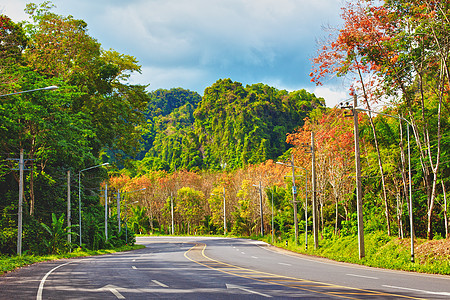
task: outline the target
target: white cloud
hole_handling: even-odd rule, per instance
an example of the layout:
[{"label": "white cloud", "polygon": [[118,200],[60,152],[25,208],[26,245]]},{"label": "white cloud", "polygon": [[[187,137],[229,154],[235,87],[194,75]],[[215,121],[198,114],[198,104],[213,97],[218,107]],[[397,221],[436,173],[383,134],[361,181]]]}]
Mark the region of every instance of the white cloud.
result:
[{"label": "white cloud", "polygon": [[333,107],[340,103],[341,101],[345,100],[350,99],[349,93],[348,89],[338,85],[328,85],[326,86],[318,86],[313,89],[313,93],[318,97],[321,97],[325,99],[326,105],[328,107]]},{"label": "white cloud", "polygon": [[[220,78],[227,78],[247,84],[262,82],[268,84],[276,83],[277,87],[302,87],[314,89],[308,76],[311,66],[310,58],[314,55],[316,47],[315,40],[325,35],[321,27],[329,23],[338,24],[342,1],[332,0],[140,0],[119,1],[115,0],[52,0],[56,7],[55,12],[62,15],[72,15],[87,22],[89,33],[100,42],[105,49],[111,48],[125,54],[135,56],[143,66],[143,75],[133,76],[137,82],[149,84],[151,89],[176,87],[180,86],[202,93],[205,87],[210,85]],[[23,9],[29,0],[0,0],[0,8],[15,21],[22,20],[25,16]],[[336,94],[328,93],[331,98]]]}]

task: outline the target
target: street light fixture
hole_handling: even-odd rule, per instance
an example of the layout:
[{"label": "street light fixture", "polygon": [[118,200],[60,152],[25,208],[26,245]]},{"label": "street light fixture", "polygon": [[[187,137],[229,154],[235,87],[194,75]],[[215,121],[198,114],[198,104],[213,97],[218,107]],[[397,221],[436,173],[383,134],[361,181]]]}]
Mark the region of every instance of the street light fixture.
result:
[{"label": "street light fixture", "polygon": [[405,121],[408,124],[407,129],[408,151],[408,166],[409,170],[408,174],[409,178],[409,207],[410,225],[411,247],[411,262],[414,262],[414,233],[413,226],[412,203],[412,191],[411,168],[410,145],[410,135],[409,126],[413,127],[412,126],[412,125],[409,121],[402,117],[398,116],[391,115],[362,108],[355,108],[356,111],[359,111],[373,113]]},{"label": "street light fixture", "polygon": [[79,245],[81,248],[82,242],[82,238],[81,234],[82,232],[81,213],[81,173],[85,171],[103,166],[109,165],[109,163],[104,163],[99,165],[98,165],[83,169],[79,171],[78,176],[78,183],[79,187],[78,191],[79,199]]},{"label": "street light fixture", "polygon": [[21,91],[13,93],[12,93],[1,95],[0,96],[1,97],[9,96],[14,95],[26,93],[38,91],[43,91],[54,90],[58,89],[58,86],[47,86],[49,87],[40,88],[31,90]]}]

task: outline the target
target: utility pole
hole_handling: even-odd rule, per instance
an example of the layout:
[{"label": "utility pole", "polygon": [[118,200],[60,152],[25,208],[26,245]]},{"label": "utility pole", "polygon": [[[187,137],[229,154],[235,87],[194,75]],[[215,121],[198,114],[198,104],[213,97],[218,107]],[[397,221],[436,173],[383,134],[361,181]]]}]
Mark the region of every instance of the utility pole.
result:
[{"label": "utility pole", "polygon": [[70,245],[71,241],[71,201],[71,197],[70,192],[71,194],[70,180],[71,176],[70,174],[70,170],[68,170],[67,173],[67,221],[68,231],[67,240]]},{"label": "utility pole", "polygon": [[105,200],[105,241],[109,240],[108,239],[108,222],[107,224],[108,217],[108,213],[107,196],[107,182],[105,185],[105,196],[104,194]]},{"label": "utility pole", "polygon": [[223,187],[223,214],[224,230],[224,234],[225,236],[227,232],[226,215],[226,200],[225,191],[225,187]]},{"label": "utility pole", "polygon": [[293,200],[294,216],[295,236],[295,243],[297,246],[298,242],[298,227],[297,204],[296,197],[297,193],[297,189],[295,183],[295,172],[294,157],[293,152],[291,156],[292,176],[292,184],[293,184],[292,188]]},{"label": "utility pole", "polygon": [[313,228],[314,244],[314,248],[317,249],[318,247],[318,226],[317,207],[316,186],[316,179],[315,158],[315,148],[314,133],[315,132],[311,131],[311,145],[312,167],[312,198]]},{"label": "utility pole", "polygon": [[[23,147],[20,151],[20,154],[19,159],[15,158],[10,158],[6,160],[11,160],[18,161],[19,167],[18,169],[10,169],[13,170],[19,171],[19,189],[18,210],[18,224],[17,247],[17,255],[21,257],[22,251],[22,241],[23,225],[22,227],[23,221],[23,205],[24,183],[24,169],[25,171],[24,165],[25,161]],[[26,159],[29,160],[31,159]]]},{"label": "utility pole", "polygon": [[361,171],[360,153],[359,140],[358,115],[358,111],[362,109],[357,109],[357,96],[356,93],[353,97],[353,106],[348,102],[346,102],[344,107],[342,102],[340,107],[346,109],[351,109],[352,111],[354,123],[354,133],[355,155],[355,161],[356,177],[355,175],[356,183],[356,196],[357,212],[358,234],[359,258],[361,259],[365,257],[364,234],[363,211],[362,194]]},{"label": "utility pole", "polygon": [[272,227],[272,245],[274,242],[274,195],[273,191],[274,187],[273,186],[272,193],[272,225],[271,223]]},{"label": "utility pole", "polygon": [[24,184],[23,180],[24,166],[24,158],[23,149],[20,150],[19,167],[19,198],[18,219],[18,230],[17,249],[17,253],[20,257],[22,254],[22,225],[23,203],[23,196]]},{"label": "utility pole", "polygon": [[264,230],[263,217],[263,213],[262,196],[262,188],[261,181],[259,181],[259,185],[252,185],[259,188],[260,200],[260,215],[261,223],[261,235],[264,236]]},{"label": "utility pole", "polygon": [[264,228],[263,211],[263,206],[262,193],[262,189],[261,180],[259,183],[260,205],[260,210],[261,226],[261,235],[264,236]]},{"label": "utility pole", "polygon": [[118,220],[119,234],[121,231],[121,225],[120,212],[121,214],[120,207],[120,189],[118,189],[117,198],[117,216]]},{"label": "utility pole", "polygon": [[353,108],[354,130],[355,152],[356,181],[357,210],[358,234],[359,256],[360,260],[365,257],[364,234],[363,212],[362,196],[361,170],[360,154],[359,139],[358,116],[358,111],[356,110],[357,104],[357,98],[356,93],[353,98]]},{"label": "utility pole", "polygon": [[172,231],[172,235],[174,235],[174,213],[173,200],[173,196],[171,191],[171,219]]}]

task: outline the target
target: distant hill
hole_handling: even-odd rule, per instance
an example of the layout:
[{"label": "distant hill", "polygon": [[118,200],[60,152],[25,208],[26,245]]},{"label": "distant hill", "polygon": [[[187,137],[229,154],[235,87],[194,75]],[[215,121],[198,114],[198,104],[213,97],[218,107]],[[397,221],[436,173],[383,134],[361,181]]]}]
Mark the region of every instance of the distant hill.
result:
[{"label": "distant hill", "polygon": [[287,133],[302,125],[304,119],[313,108],[324,107],[324,99],[318,98],[304,90],[289,92],[277,89],[261,83],[246,86],[228,79],[221,79],[206,89],[202,99],[197,93],[179,88],[168,90],[158,90],[151,93],[147,113],[147,126],[144,130],[144,151],[138,166],[142,173],[146,170],[161,170],[172,171],[176,169],[198,170],[203,169],[218,169],[223,168],[234,169],[271,159],[275,159],[288,150],[289,146],[285,143]]}]

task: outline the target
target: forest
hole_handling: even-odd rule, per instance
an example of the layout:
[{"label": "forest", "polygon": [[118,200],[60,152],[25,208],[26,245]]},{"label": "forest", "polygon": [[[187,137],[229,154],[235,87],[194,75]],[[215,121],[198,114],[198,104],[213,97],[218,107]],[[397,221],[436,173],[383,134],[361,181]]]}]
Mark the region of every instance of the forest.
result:
[{"label": "forest", "polygon": [[[147,92],[148,86],[128,84],[130,73],[142,71],[136,58],[101,48],[97,40],[89,35],[84,21],[51,13],[51,4],[26,6],[33,22],[15,23],[5,15],[0,16],[0,61],[0,95],[58,85],[55,91],[40,91],[0,97],[1,136],[0,167],[0,253],[15,254],[18,233],[19,177],[17,159],[22,150],[26,157],[23,202],[23,248],[32,253],[67,251],[82,238],[84,247],[95,249],[122,244],[136,233],[151,234],[203,234],[249,236],[273,234],[280,240],[291,240],[305,231],[321,240],[358,234],[358,190],[356,182],[360,180],[364,233],[379,232],[402,239],[412,236],[429,239],[449,238],[446,190],[449,185],[450,159],[448,130],[450,90],[449,57],[450,1],[386,1],[353,0],[341,9],[342,25],[320,41],[312,63],[311,80],[320,86],[333,76],[345,77],[349,82],[349,98],[334,108],[325,107],[325,100],[305,90],[285,91],[260,83],[245,85],[228,78],[219,79],[204,91],[203,95],[178,87]],[[49,242],[66,239],[70,228],[73,243],[63,242],[56,251]],[[71,212],[71,225],[66,219],[68,198]],[[359,146],[359,156],[355,154],[355,131]],[[79,219],[83,227],[81,238],[77,236]],[[48,42],[57,33],[58,43]],[[105,223],[105,204],[109,206]],[[299,217],[296,231],[295,211]]]}]

